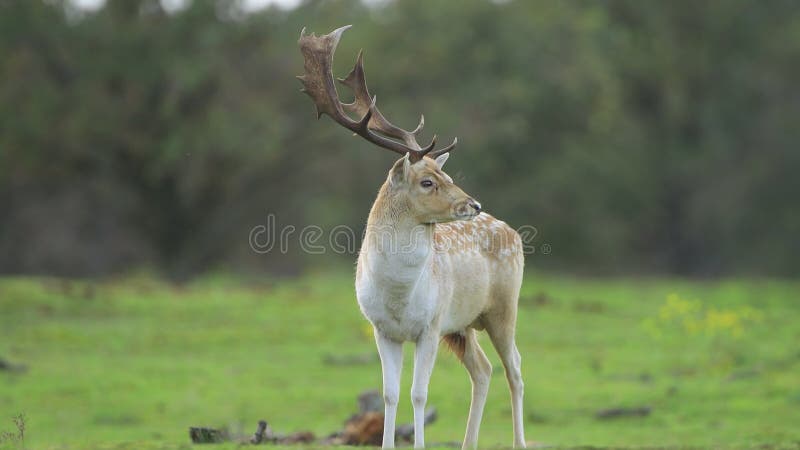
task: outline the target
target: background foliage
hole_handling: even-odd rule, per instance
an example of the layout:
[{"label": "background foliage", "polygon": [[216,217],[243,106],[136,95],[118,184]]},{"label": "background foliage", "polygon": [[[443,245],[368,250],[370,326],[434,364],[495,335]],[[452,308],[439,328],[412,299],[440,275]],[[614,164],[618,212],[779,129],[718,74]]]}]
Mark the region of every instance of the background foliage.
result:
[{"label": "background foliage", "polygon": [[367,5],[355,0],[307,1],[294,10],[269,9],[243,15],[236,0],[194,1],[185,9],[167,14],[157,0],[111,0],[97,12],[80,11],[65,1],[0,1],[0,271],[95,275],[153,265],[177,277],[221,267],[294,273],[331,259],[303,256],[294,245],[288,254],[254,255],[247,234],[273,212],[279,224],[362,227],[371,201],[392,160],[390,155],[352,137],[327,119],[315,122],[311,102],[298,92],[302,60],[295,41],[302,26],[323,34],[342,24],[355,24],[342,41],[336,62],[336,75],[345,75],[360,47],[365,49],[366,74],[386,116],[409,128],[424,111],[429,132],[461,141],[448,166],[457,181],[492,213],[517,226],[530,223],[539,229],[538,242],[551,245],[551,255],[531,258],[531,264],[549,269],[596,273],[757,274],[797,276],[800,176],[798,80],[800,76],[800,13],[794,1],[646,2],[616,0],[553,2],[501,1],[380,2]]}]

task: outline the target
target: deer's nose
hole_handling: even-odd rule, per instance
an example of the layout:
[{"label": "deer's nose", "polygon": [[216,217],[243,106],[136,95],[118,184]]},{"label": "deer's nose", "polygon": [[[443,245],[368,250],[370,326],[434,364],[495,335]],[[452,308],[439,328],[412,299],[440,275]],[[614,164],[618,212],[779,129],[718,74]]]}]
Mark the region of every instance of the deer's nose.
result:
[{"label": "deer's nose", "polygon": [[475,200],[473,199],[472,198],[469,202],[469,206],[474,209],[477,213],[480,213],[481,211],[481,204]]}]

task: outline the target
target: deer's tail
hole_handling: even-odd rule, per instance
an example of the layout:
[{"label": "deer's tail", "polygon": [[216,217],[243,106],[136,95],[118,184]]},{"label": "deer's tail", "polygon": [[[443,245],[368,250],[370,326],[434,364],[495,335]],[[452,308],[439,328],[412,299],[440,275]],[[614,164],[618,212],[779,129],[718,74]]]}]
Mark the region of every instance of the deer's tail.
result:
[{"label": "deer's tail", "polygon": [[453,333],[445,335],[442,339],[448,345],[449,349],[461,360],[464,356],[466,343],[466,336],[461,333]]}]

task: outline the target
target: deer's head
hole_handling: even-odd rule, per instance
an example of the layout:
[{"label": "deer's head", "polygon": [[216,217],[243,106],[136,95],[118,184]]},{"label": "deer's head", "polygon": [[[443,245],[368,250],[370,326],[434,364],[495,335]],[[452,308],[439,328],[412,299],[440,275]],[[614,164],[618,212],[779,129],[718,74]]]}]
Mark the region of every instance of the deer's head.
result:
[{"label": "deer's head", "polygon": [[[355,100],[351,103],[342,103],[339,99],[332,73],[332,59],[341,36],[350,26],[344,26],[324,36],[304,35],[305,29],[301,33],[299,44],[305,60],[305,74],[298,77],[304,85],[303,91],[311,97],[316,107],[318,119],[324,112],[340,125],[378,146],[403,155],[390,170],[387,181],[390,195],[407,204],[412,215],[421,223],[445,222],[473,218],[481,211],[480,204],[462,191],[442,169],[450,151],[457,145],[457,138],[449,146],[435,150],[436,135],[424,149],[415,140],[424,127],[424,116],[420,120],[419,125],[412,131],[403,130],[389,122],[376,107],[376,97],[371,96],[367,88],[363,67],[363,55],[360,51],[355,66],[348,76],[338,81],[353,91]],[[356,115],[359,119],[353,120],[348,113]]]},{"label": "deer's head", "polygon": [[434,159],[426,156],[416,162],[412,163],[409,156],[405,156],[396,162],[389,173],[387,181],[389,190],[388,194],[407,205],[411,213],[419,223],[438,223],[456,220],[470,220],[479,214],[481,209],[480,204],[468,195],[460,188],[454,184],[452,178],[441,169],[448,158],[449,153],[445,153]]}]

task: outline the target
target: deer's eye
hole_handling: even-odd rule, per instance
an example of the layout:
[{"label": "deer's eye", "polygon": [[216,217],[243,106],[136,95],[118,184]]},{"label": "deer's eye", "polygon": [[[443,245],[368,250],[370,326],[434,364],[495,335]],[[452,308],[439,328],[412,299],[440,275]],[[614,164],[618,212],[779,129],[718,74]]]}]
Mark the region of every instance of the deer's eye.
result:
[{"label": "deer's eye", "polygon": [[432,185],[433,187],[433,182],[430,180],[422,180],[420,183],[421,186],[425,188],[430,188]]}]

